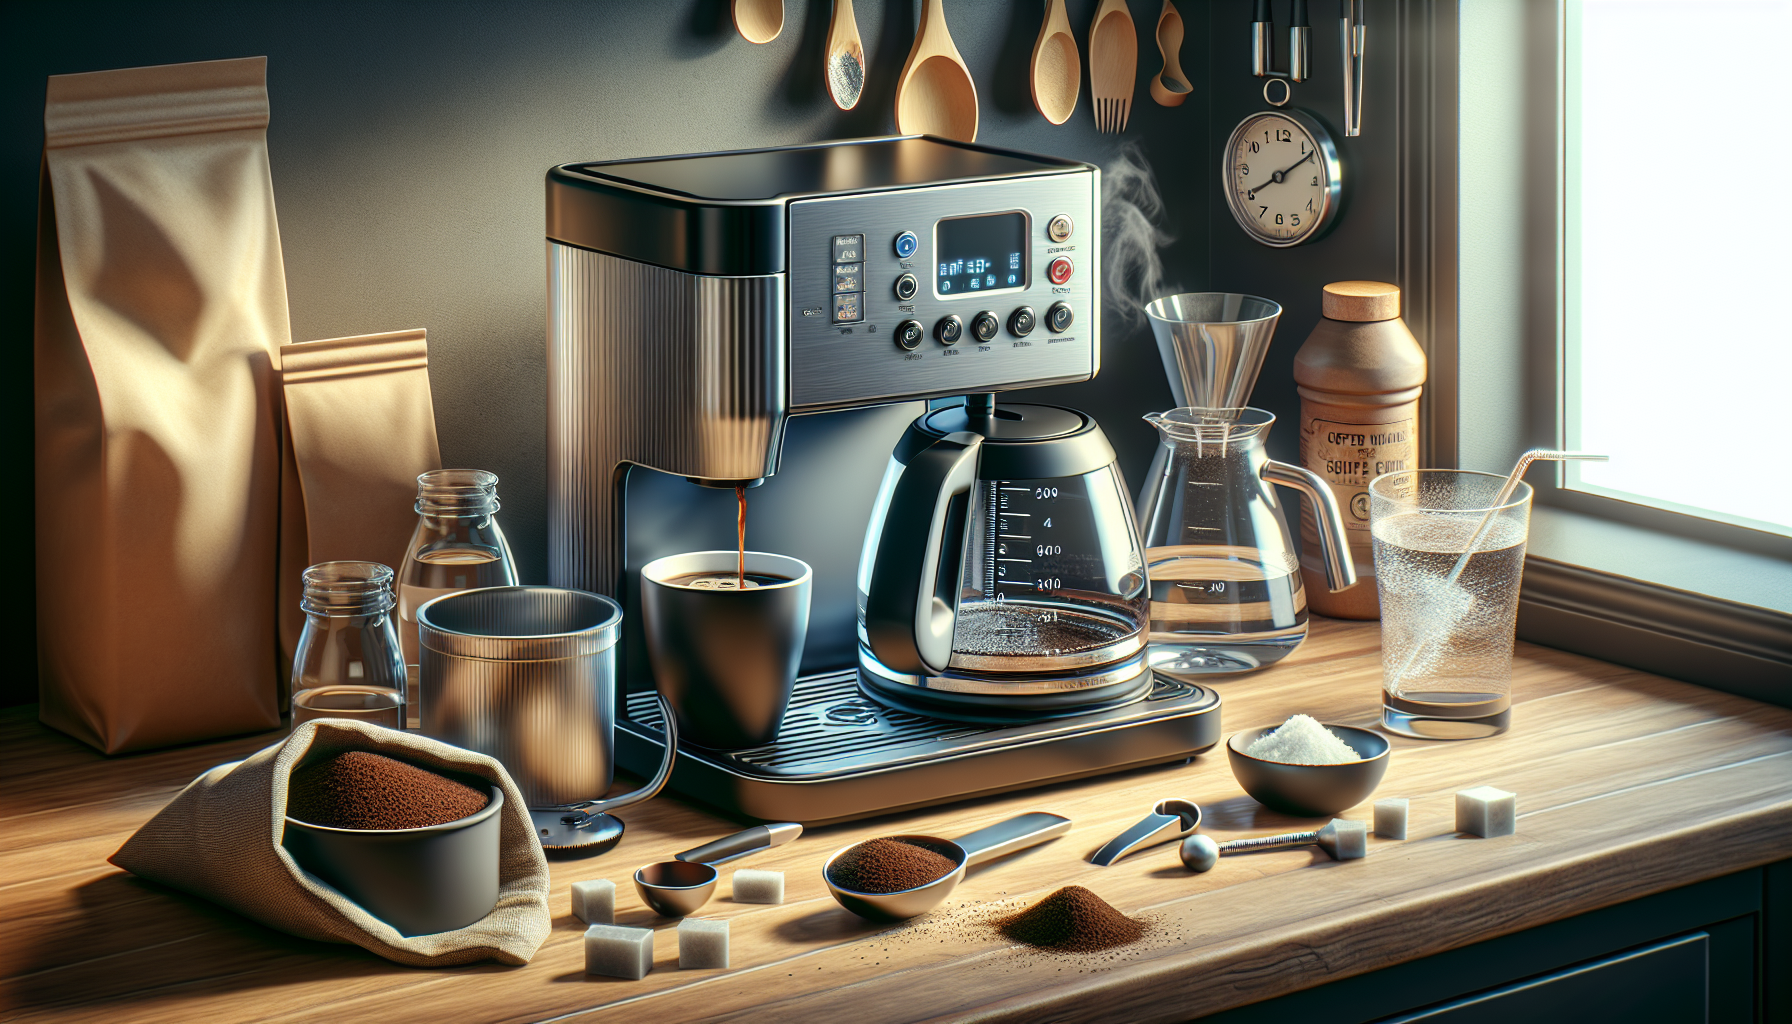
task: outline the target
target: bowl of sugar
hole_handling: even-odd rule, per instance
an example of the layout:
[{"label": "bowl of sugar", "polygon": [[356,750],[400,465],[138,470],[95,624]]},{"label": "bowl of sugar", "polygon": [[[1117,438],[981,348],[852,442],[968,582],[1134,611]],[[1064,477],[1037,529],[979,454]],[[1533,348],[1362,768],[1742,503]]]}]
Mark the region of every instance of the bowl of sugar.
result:
[{"label": "bowl of sugar", "polygon": [[1322,817],[1334,815],[1363,801],[1376,789],[1385,774],[1391,747],[1387,739],[1372,730],[1319,722],[1306,715],[1294,715],[1281,725],[1245,730],[1233,735],[1227,743],[1229,761],[1236,779],[1250,796],[1271,809],[1299,817]]}]

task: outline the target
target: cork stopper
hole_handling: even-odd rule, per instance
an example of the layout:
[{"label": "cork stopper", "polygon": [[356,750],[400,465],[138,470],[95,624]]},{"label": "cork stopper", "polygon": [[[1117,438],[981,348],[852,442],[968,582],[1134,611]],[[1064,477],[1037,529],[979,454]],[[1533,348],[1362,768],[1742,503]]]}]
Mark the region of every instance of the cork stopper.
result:
[{"label": "cork stopper", "polygon": [[1333,320],[1363,322],[1392,320],[1400,317],[1400,291],[1398,287],[1387,283],[1370,281],[1343,281],[1324,285],[1322,305],[1323,316]]}]

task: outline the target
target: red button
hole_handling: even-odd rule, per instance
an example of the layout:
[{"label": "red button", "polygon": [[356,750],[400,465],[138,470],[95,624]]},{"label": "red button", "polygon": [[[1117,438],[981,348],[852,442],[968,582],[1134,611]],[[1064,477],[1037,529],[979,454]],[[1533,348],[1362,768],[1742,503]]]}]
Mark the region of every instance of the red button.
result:
[{"label": "red button", "polygon": [[1055,285],[1062,285],[1068,282],[1074,273],[1074,266],[1070,258],[1061,256],[1052,260],[1048,266],[1047,275],[1051,283]]}]

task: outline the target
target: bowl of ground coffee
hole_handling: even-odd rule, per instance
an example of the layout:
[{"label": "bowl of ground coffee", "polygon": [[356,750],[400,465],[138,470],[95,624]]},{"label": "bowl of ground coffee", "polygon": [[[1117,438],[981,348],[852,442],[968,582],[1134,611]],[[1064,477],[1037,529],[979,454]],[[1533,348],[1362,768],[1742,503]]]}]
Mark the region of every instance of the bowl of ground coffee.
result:
[{"label": "bowl of ground coffee", "polygon": [[831,895],[848,911],[874,921],[902,920],[925,914],[947,898],[964,876],[966,868],[1063,835],[1070,830],[1071,820],[1055,814],[1035,812],[1017,816],[953,840],[933,836],[906,834],[870,839],[839,850],[824,864],[823,877]]},{"label": "bowl of ground coffee", "polygon": [[502,790],[481,779],[457,778],[368,751],[340,751],[309,759],[289,777],[283,845],[296,863],[407,936],[444,932],[474,924],[492,911],[498,897]]}]

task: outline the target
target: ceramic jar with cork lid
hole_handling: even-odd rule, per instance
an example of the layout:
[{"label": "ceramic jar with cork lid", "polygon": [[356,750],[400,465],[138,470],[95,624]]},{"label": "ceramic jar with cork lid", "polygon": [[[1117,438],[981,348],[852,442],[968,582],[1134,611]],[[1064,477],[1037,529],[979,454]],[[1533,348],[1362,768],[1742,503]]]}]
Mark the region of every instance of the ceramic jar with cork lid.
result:
[{"label": "ceramic jar with cork lid", "polygon": [[1427,372],[1426,355],[1400,317],[1400,290],[1389,283],[1347,280],[1324,286],[1321,318],[1295,357],[1294,374],[1301,402],[1300,462],[1330,483],[1342,513],[1359,581],[1355,586],[1335,593],[1327,589],[1311,510],[1304,507],[1301,520],[1303,584],[1312,612],[1337,618],[1372,619],[1380,617],[1370,537],[1368,484],[1376,475],[1420,466],[1418,404]]}]

